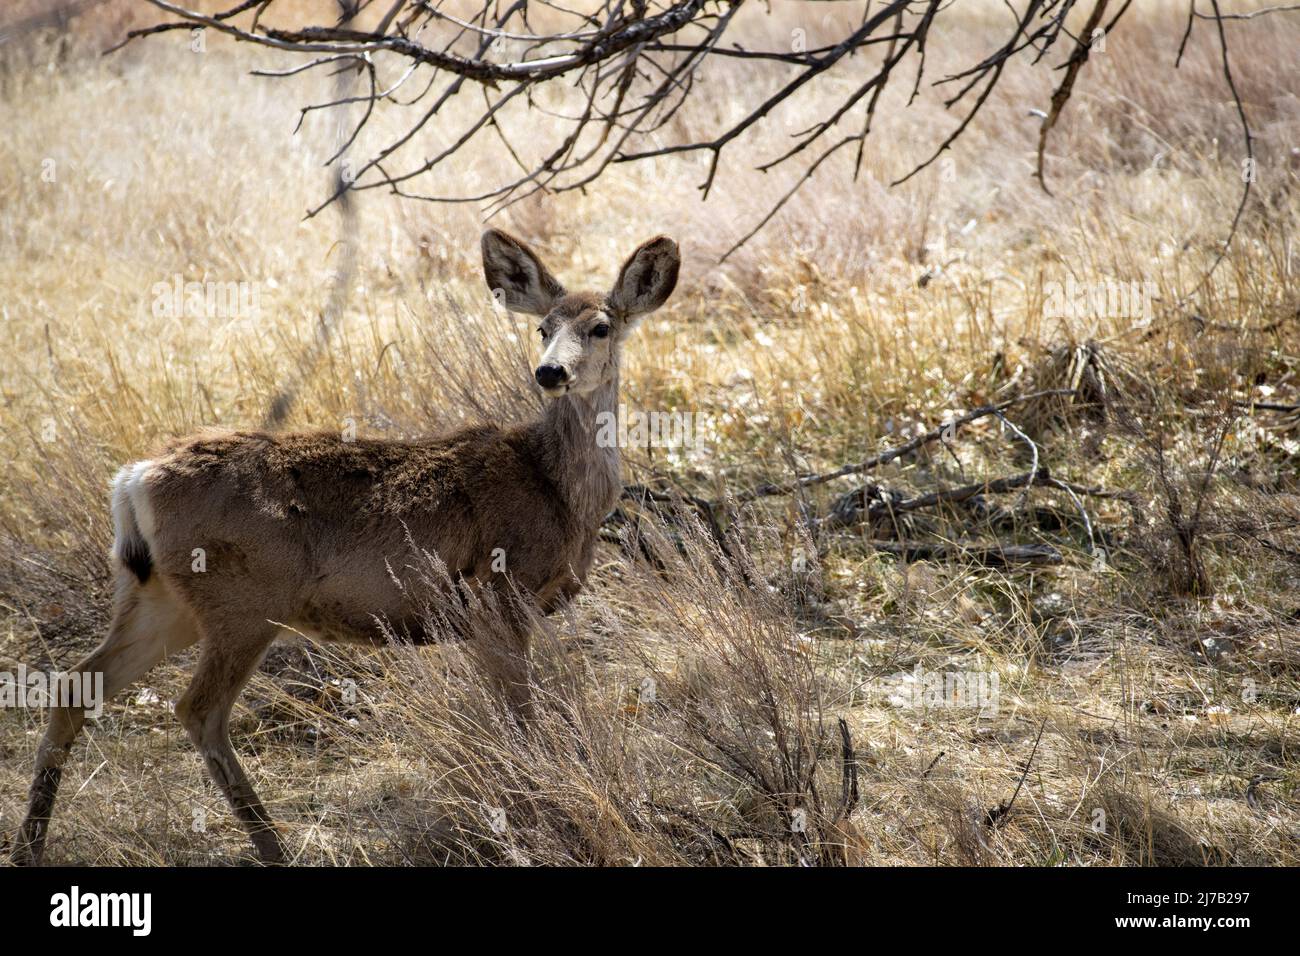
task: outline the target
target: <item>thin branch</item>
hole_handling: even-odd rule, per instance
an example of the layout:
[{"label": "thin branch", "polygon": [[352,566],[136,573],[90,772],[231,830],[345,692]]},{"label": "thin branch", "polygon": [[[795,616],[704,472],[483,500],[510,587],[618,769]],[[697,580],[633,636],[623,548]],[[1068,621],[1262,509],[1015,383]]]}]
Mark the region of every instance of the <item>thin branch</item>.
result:
[{"label": "thin branch", "polygon": [[870,471],[910,453],[927,444],[955,435],[958,429],[982,418],[999,414],[1009,408],[1043,398],[1076,395],[1075,389],[1054,389],[1033,392],[997,403],[981,406],[927,432],[903,444],[887,450],[857,463],[845,465],[834,471],[806,476],[793,482],[765,484],[738,496],[735,503],[742,505],[763,497],[791,494],[798,490],[832,481],[838,478]]}]

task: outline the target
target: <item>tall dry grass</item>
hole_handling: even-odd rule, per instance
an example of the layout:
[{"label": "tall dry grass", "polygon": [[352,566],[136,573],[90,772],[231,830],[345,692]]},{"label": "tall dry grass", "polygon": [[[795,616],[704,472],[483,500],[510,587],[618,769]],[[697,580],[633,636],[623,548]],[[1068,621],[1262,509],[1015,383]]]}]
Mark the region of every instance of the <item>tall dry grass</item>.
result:
[{"label": "tall dry grass", "polygon": [[[703,161],[622,166],[586,191],[513,206],[497,223],[531,240],[571,284],[600,285],[639,239],[662,230],[681,240],[687,264],[678,293],[629,345],[624,390],[631,408],[691,411],[709,424],[701,447],[626,450],[626,480],[712,498],[861,459],[986,401],[1046,388],[1078,387],[1084,400],[1040,402],[1007,413],[1058,478],[1135,494],[1137,506],[1042,488],[812,537],[804,521],[856,486],[851,478],[724,513],[725,552],[689,509],[650,509],[611,529],[586,592],[567,613],[539,625],[531,666],[540,716],[524,731],[504,715],[480,646],[360,652],[291,640],[275,648],[236,710],[236,748],[304,863],[703,864],[794,863],[1011,864],[1296,863],[1297,829],[1297,442],[1295,418],[1231,403],[1297,401],[1296,264],[1298,97],[1284,82],[1300,28],[1283,16],[1230,25],[1235,71],[1258,138],[1259,181],[1228,258],[1201,289],[1239,198],[1242,145],[1210,30],[1198,30],[1177,73],[1178,5],[1142,4],[1090,64],[1048,150],[1049,197],[1029,177],[1049,74],[1016,69],[948,162],[889,189],[956,121],[930,92],[909,109],[887,95],[860,174],[830,162],[757,239],[720,266],[718,258],[799,173],[752,171],[856,79],[847,69],[736,144],[708,201],[698,201]],[[211,38],[203,54],[165,38],[93,55],[140,12],[110,2],[74,21],[72,38],[0,45],[0,330],[4,352],[0,390],[0,667],[68,665],[98,641],[107,607],[108,477],[167,437],[207,425],[255,426],[311,347],[343,258],[337,212],[302,218],[325,195],[334,128],[314,113],[294,136],[300,106],[329,97],[323,79],[260,80],[246,74],[275,58]],[[532,326],[493,311],[477,271],[478,210],[399,201],[373,191],[359,202],[353,284],[330,346],[304,379],[288,427],[344,427],[394,437],[534,414]],[[185,657],[158,669],[96,721],[74,752],[52,833],[50,859],[94,863],[190,863],[241,857],[245,842],[168,709],[186,685]],[[1026,470],[1029,446],[991,418],[866,476],[888,494],[906,495]],[[998,538],[1059,548],[1059,566],[994,569],[970,561],[905,563],[874,548],[881,536],[965,544]],[[155,317],[154,285],[182,279],[259,282],[261,314],[214,320]],[[1152,282],[1154,314],[1052,318],[1044,307],[1049,282]],[[0,710],[0,831],[16,825],[42,720],[37,713]],[[739,109],[727,91],[770,88],[778,78],[730,60],[669,132],[699,135]],[[744,30],[779,40],[803,28],[812,47],[861,12],[785,3],[745,12]],[[1000,3],[959,10],[927,68],[936,77],[993,43]],[[914,705],[924,673],[997,675],[997,712]],[[429,188],[463,191],[509,170],[508,156],[489,138]],[[474,105],[466,101],[420,147],[430,153],[453,139]],[[392,133],[401,116],[381,116],[373,134]]]}]

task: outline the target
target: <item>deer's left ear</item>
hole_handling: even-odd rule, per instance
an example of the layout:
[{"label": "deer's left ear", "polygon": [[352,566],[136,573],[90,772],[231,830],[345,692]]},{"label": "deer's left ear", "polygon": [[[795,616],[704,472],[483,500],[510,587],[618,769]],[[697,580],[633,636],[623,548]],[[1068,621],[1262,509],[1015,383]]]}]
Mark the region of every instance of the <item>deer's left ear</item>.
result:
[{"label": "deer's left ear", "polygon": [[680,268],[680,255],[677,244],[667,236],[659,236],[641,245],[625,263],[609,297],[610,310],[619,318],[625,321],[644,315],[662,306],[675,288]]}]

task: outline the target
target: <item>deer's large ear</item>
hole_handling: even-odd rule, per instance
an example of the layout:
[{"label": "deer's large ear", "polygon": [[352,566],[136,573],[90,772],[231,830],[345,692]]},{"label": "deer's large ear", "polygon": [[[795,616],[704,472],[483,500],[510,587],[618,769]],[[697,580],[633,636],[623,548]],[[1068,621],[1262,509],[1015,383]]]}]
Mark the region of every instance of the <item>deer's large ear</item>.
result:
[{"label": "deer's large ear", "polygon": [[546,268],[537,256],[521,241],[498,229],[488,229],[482,234],[481,245],[484,273],[488,286],[508,310],[539,315],[547,314],[557,300],[565,295],[565,289]]},{"label": "deer's large ear", "polygon": [[675,288],[680,266],[680,256],[677,244],[667,236],[659,236],[641,245],[625,263],[609,297],[610,309],[619,317],[626,320],[646,314],[662,306]]}]

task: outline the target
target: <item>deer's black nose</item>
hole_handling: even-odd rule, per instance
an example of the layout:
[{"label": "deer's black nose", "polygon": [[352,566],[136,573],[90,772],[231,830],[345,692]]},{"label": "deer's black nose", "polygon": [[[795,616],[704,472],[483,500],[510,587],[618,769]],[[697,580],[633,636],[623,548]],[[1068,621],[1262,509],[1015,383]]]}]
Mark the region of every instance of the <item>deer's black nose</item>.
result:
[{"label": "deer's black nose", "polygon": [[563,384],[569,378],[566,370],[561,366],[549,364],[540,366],[536,369],[535,376],[539,385],[546,389],[553,389]]}]

